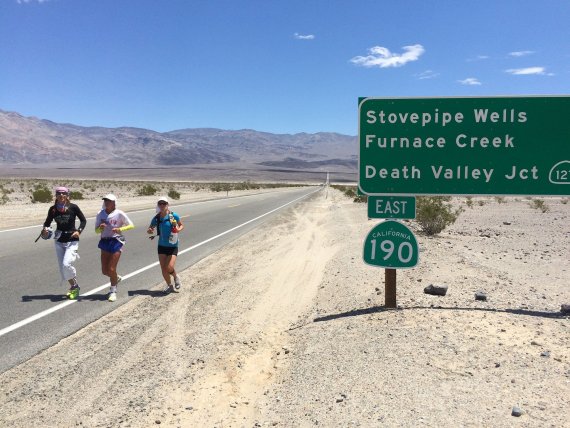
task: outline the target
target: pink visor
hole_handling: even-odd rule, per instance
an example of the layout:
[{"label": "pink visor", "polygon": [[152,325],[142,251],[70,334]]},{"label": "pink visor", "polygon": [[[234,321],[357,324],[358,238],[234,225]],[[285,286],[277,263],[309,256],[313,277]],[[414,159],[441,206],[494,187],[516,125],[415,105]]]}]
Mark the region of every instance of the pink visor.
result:
[{"label": "pink visor", "polygon": [[67,187],[59,186],[61,187],[56,187],[55,190],[56,193],[69,193],[69,189]]}]

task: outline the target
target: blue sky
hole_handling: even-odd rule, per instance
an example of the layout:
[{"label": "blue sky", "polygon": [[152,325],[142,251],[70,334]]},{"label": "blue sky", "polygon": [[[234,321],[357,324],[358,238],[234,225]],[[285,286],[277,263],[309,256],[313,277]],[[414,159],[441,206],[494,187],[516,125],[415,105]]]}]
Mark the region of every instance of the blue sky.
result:
[{"label": "blue sky", "polygon": [[104,127],[134,126],[159,131],[204,127],[228,129],[251,129],[276,133],[318,132],[323,131],[357,135],[357,101],[360,96],[390,97],[485,96],[489,95],[570,94],[570,0],[441,0],[437,1],[407,0],[379,1],[329,0],[0,0],[0,109],[59,122]]}]

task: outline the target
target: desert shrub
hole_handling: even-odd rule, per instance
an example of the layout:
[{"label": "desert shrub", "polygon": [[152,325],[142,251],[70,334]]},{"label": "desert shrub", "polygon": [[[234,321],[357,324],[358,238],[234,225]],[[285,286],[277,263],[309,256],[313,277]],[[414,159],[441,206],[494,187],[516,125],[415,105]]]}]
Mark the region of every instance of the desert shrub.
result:
[{"label": "desert shrub", "polygon": [[440,197],[437,196],[433,197],[417,197],[416,220],[420,226],[421,230],[428,235],[435,235],[441,232],[449,225],[453,224],[457,219],[462,209],[453,209],[450,197]]},{"label": "desert shrub", "polygon": [[562,204],[566,205],[568,202],[569,198],[562,198],[561,201]]},{"label": "desert shrub", "polygon": [[505,198],[503,197],[496,196],[495,199],[499,204],[505,203]]},{"label": "desert shrub", "polygon": [[472,209],[473,207],[473,201],[472,197],[467,197],[466,200],[466,205],[470,208]]},{"label": "desert shrub", "polygon": [[246,181],[245,181],[237,183],[234,184],[234,190],[242,190],[259,189],[260,186],[258,184],[252,183],[248,180]]},{"label": "desert shrub", "polygon": [[141,196],[150,196],[155,195],[158,190],[156,187],[151,184],[144,184],[138,191],[138,195]]},{"label": "desert shrub", "polygon": [[348,186],[344,188],[343,191],[346,196],[350,198],[355,198],[357,195],[356,188],[348,187]]},{"label": "desert shrub", "polygon": [[82,192],[78,191],[70,191],[70,199],[75,200],[80,200],[84,199]]},{"label": "desert shrub", "polygon": [[4,188],[4,186],[0,186],[0,205],[5,205],[9,200],[8,196],[7,195],[12,192],[11,190],[7,189]]},{"label": "desert shrub", "polygon": [[181,194],[177,191],[174,189],[170,189],[168,193],[168,197],[175,200],[179,200],[181,196]]},{"label": "desert shrub", "polygon": [[355,198],[357,195],[356,187],[355,186],[337,185],[330,186],[344,193],[347,197],[351,198]]},{"label": "desert shrub", "polygon": [[479,206],[483,206],[485,205],[485,201],[481,200],[479,200],[478,203]]},{"label": "desert shrub", "polygon": [[232,188],[232,184],[230,183],[211,183],[210,186],[210,190],[214,192],[220,192],[225,191],[223,192],[228,192],[233,189]]},{"label": "desert shrub", "polygon": [[367,195],[362,195],[358,194],[356,186],[338,185],[332,185],[331,187],[336,189],[339,190],[344,193],[347,197],[352,198],[354,203],[367,203],[368,199]]},{"label": "desert shrub", "polygon": [[545,204],[544,200],[538,199],[533,199],[530,204],[531,208],[537,209],[541,211],[543,213],[545,213],[549,211],[549,207]]},{"label": "desert shrub", "polygon": [[244,181],[242,182],[236,183],[234,187],[236,191],[237,190],[248,190],[249,188],[249,183],[248,181]]},{"label": "desert shrub", "polygon": [[51,190],[45,185],[37,185],[32,192],[31,199],[32,203],[38,203],[36,202],[43,203],[52,202],[54,198]]}]

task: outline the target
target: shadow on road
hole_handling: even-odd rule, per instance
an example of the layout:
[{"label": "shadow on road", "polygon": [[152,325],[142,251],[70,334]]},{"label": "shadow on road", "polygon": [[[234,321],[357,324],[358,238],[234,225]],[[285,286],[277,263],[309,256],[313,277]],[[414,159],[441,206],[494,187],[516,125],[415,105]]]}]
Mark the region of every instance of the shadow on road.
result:
[{"label": "shadow on road", "polygon": [[[48,300],[52,302],[56,302],[67,301],[68,299],[66,295],[59,295],[47,294],[45,295],[26,295],[22,296],[22,302],[31,302],[37,300]],[[107,300],[107,294],[94,294],[87,296],[79,296],[77,300],[80,301],[102,301]]]},{"label": "shadow on road", "polygon": [[165,297],[167,294],[160,290],[132,290],[127,292],[130,297],[135,296],[140,296],[161,297]]},{"label": "shadow on road", "polygon": [[68,300],[66,295],[60,295],[46,294],[44,295],[26,295],[22,296],[22,302],[29,302],[37,300],[49,300],[53,302],[57,302],[64,301]]},{"label": "shadow on road", "polygon": [[86,300],[87,301],[106,301],[108,297],[108,294],[106,293],[104,294],[95,294],[87,296],[82,296],[80,295],[78,299],[80,301]]}]

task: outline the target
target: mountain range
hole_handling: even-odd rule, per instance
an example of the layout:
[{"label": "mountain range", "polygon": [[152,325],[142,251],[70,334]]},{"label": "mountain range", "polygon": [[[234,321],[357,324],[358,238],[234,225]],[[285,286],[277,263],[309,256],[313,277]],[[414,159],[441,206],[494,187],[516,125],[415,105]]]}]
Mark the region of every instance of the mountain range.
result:
[{"label": "mountain range", "polygon": [[226,130],[210,128],[181,129],[168,132],[158,132],[146,129],[127,127],[112,128],[98,127],[84,127],[71,124],[56,123],[48,120],[24,116],[18,113],[0,110],[0,165],[4,165],[39,168],[69,166],[74,168],[121,167],[153,167],[199,165],[233,165],[307,170],[316,169],[337,169],[347,172],[357,170],[357,137],[328,132],[287,134],[275,134],[247,129],[237,130]]}]

